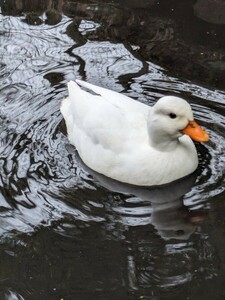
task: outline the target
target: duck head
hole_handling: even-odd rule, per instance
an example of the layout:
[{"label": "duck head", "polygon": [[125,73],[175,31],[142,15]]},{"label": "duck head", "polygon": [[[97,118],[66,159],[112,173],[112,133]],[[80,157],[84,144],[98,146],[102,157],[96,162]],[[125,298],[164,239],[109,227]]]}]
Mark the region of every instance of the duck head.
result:
[{"label": "duck head", "polygon": [[148,126],[150,141],[152,145],[159,148],[168,147],[178,141],[181,136],[185,134],[189,136],[194,140],[200,142],[205,142],[209,140],[209,134],[201,128],[194,119],[193,114],[191,107],[188,102],[181,98],[172,96],[166,96],[158,100],[149,113]]}]

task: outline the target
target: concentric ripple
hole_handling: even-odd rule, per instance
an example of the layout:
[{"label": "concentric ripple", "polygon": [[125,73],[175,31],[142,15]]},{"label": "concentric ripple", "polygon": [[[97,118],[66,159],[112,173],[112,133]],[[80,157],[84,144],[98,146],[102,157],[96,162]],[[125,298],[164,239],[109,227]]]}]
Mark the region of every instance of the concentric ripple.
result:
[{"label": "concentric ripple", "polygon": [[[34,26],[29,27],[18,18],[10,18],[4,20],[4,29],[7,33],[3,45],[5,53],[3,64],[3,73],[8,75],[2,78],[3,86],[0,99],[2,124],[1,139],[1,164],[2,168],[1,179],[3,191],[6,187],[11,191],[12,202],[9,206],[22,205],[30,209],[37,209],[37,196],[46,204],[46,194],[55,192],[58,188],[76,186],[75,190],[79,195],[78,188],[84,189],[99,190],[98,186],[83,170],[76,162],[75,152],[73,148],[68,149],[68,141],[60,129],[59,124],[62,118],[59,111],[60,100],[67,94],[65,83],[69,78],[79,77],[79,63],[82,59],[85,63],[84,72],[87,80],[91,82],[96,73],[104,81],[104,85],[121,91],[121,86],[113,80],[127,73],[135,75],[136,79],[131,81],[130,88],[124,93],[138,100],[151,105],[161,96],[170,93],[180,96],[188,100],[192,105],[196,119],[206,128],[210,135],[209,143],[202,145],[197,145],[200,161],[199,174],[196,182],[189,192],[184,194],[185,205],[196,207],[203,205],[210,199],[224,192],[224,174],[225,160],[223,153],[225,146],[224,134],[225,118],[225,96],[223,92],[217,91],[211,91],[188,82],[183,82],[167,76],[162,69],[153,64],[148,63],[148,72],[144,74],[143,62],[138,60],[121,44],[112,44],[108,42],[90,42],[75,48],[70,55],[64,51],[70,48],[73,42],[65,35],[68,24],[68,19],[64,18],[59,25],[49,28],[44,24],[41,32]],[[118,205],[112,210],[118,215],[117,220],[129,226],[150,224],[152,211],[150,203],[140,198],[138,193],[137,198],[129,198]],[[48,209],[46,209],[47,216],[29,223],[29,228],[49,219]],[[68,209],[63,199],[56,217],[62,214],[61,205]],[[52,207],[55,212],[55,201],[51,199],[47,202],[53,201]],[[90,212],[90,207],[86,211],[88,221]],[[74,211],[77,217],[77,206]],[[71,62],[76,63],[72,68]],[[90,203],[97,202],[90,199]]]},{"label": "concentric ripple", "polygon": [[[225,162],[224,152],[225,146],[225,94],[221,91],[215,91],[170,77],[166,73],[162,68],[138,58],[134,53],[135,46],[128,47],[120,43],[78,40],[70,38],[67,34],[68,27],[73,21],[63,15],[61,22],[55,26],[43,24],[39,26],[30,26],[23,22],[23,17],[3,17],[4,31],[3,42],[0,46],[4,54],[0,67],[0,197],[0,235],[2,243],[12,236],[16,236],[27,245],[27,236],[37,233],[45,235],[46,227],[52,236],[57,235],[59,246],[64,245],[64,239],[73,240],[87,251],[89,243],[95,248],[99,241],[101,254],[107,248],[106,260],[110,261],[111,245],[119,243],[121,260],[126,262],[126,271],[122,271],[121,280],[116,278],[108,283],[111,291],[116,285],[124,287],[125,283],[133,294],[138,290],[147,296],[150,291],[158,295],[162,290],[171,292],[199,277],[217,276],[218,268],[214,263],[214,251],[201,224],[207,217],[206,213],[214,200],[224,196]],[[165,188],[145,189],[119,184],[94,173],[83,166],[78,157],[74,147],[70,145],[63,129],[62,117],[59,110],[61,101],[67,94],[66,82],[77,77],[121,92],[151,106],[159,97],[170,94],[182,97],[191,103],[196,120],[210,133],[210,140],[207,144],[197,145],[200,163],[198,171],[190,177]],[[87,32],[97,30],[101,24],[82,19],[80,26],[73,27],[75,37],[80,34],[82,39]],[[194,263],[198,258],[201,262],[201,267],[196,267]],[[97,284],[103,289],[104,278]],[[9,290],[8,294],[16,295],[17,291]],[[94,288],[97,283],[92,279]],[[92,253],[92,262],[96,259]],[[81,248],[79,255],[83,253]]]}]

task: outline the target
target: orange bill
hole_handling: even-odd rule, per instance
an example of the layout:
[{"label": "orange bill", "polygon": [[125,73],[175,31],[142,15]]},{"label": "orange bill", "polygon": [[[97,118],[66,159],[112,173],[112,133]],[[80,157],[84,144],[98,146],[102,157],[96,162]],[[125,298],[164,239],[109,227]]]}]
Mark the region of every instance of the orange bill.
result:
[{"label": "orange bill", "polygon": [[196,121],[190,121],[186,127],[182,130],[181,129],[181,133],[185,134],[191,137],[194,141],[203,142],[207,142],[209,140],[209,136],[207,132],[202,129],[197,123]]}]

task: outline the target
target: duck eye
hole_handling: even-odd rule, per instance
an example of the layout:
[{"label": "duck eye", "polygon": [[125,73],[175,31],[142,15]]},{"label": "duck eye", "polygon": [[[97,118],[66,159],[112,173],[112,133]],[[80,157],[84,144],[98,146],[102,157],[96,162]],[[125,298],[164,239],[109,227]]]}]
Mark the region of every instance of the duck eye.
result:
[{"label": "duck eye", "polygon": [[171,119],[174,119],[178,116],[174,113],[170,113],[169,116]]}]

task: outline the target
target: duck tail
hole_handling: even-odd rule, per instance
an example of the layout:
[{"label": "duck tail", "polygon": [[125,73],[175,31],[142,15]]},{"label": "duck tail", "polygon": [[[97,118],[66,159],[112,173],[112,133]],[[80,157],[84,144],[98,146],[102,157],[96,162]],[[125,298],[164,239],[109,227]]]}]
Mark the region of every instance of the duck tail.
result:
[{"label": "duck tail", "polygon": [[81,90],[79,85],[74,81],[72,81],[72,80],[67,83],[67,84],[69,96],[71,96],[75,94],[73,93],[77,93],[76,92]]},{"label": "duck tail", "polygon": [[77,92],[81,90],[79,86],[76,82],[72,81],[70,81],[67,83],[68,91],[68,97],[64,98],[61,103],[60,109],[62,114],[64,117],[70,113],[70,107],[71,99],[76,96]]}]

